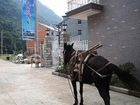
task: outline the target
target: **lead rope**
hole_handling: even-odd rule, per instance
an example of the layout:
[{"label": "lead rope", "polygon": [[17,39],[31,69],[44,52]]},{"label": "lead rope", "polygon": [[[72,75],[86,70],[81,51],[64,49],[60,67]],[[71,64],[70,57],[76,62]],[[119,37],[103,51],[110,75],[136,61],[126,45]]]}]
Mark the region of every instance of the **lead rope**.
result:
[{"label": "lead rope", "polygon": [[72,87],[71,81],[68,79],[71,79],[71,77],[68,73],[67,78],[67,79],[70,89],[71,93],[73,98],[75,99],[75,98]]},{"label": "lead rope", "polygon": [[67,78],[70,89],[71,92],[74,99],[75,99],[75,97],[73,91],[70,80],[69,79],[70,76],[66,76],[69,78]]},{"label": "lead rope", "polygon": [[[68,74],[67,78],[70,89],[71,92],[74,99],[75,99],[74,93],[72,88],[71,81],[70,82],[69,77],[71,80],[71,76],[69,75]],[[72,54],[72,55],[76,53],[77,55],[77,51],[74,51]],[[69,60],[71,61],[72,60],[74,56]],[[77,76],[76,74],[75,78],[76,80],[76,76]]]}]

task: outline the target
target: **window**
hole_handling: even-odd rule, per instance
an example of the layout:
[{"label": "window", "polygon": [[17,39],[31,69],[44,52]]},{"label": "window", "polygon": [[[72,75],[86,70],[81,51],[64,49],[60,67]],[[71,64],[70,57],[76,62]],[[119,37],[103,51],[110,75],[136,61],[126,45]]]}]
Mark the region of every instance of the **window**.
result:
[{"label": "window", "polygon": [[79,18],[78,20],[78,24],[81,24],[82,22]]},{"label": "window", "polygon": [[81,35],[82,34],[82,30],[78,30],[78,35]]},{"label": "window", "polygon": [[54,35],[53,31],[52,34],[51,32],[52,36]]}]

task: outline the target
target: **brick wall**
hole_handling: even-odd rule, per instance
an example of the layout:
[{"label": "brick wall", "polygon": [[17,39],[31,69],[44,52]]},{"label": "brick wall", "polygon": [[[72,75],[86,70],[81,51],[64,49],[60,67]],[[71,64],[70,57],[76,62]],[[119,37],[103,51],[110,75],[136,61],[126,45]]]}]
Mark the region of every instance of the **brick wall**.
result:
[{"label": "brick wall", "polygon": [[[38,50],[37,50],[40,55],[40,45],[43,41],[44,42],[45,37],[46,33],[46,29],[48,29],[46,27],[40,24],[38,24]],[[28,41],[27,39],[26,43],[27,49],[27,53],[29,54],[33,54],[34,53],[35,45],[35,41],[34,40],[30,40]]]}]

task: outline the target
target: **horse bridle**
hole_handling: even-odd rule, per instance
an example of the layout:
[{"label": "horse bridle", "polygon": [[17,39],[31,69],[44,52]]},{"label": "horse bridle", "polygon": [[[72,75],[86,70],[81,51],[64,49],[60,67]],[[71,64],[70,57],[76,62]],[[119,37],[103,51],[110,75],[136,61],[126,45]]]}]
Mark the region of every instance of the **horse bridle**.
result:
[{"label": "horse bridle", "polygon": [[74,58],[76,61],[77,53],[78,55],[77,51],[74,50],[71,55],[71,57],[69,61],[70,64],[70,60],[71,62]]}]

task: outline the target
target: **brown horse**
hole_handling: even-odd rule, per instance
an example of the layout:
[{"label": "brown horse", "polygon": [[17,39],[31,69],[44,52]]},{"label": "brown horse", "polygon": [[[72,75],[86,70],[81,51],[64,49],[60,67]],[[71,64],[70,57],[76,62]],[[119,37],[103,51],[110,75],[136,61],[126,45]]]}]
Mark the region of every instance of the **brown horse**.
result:
[{"label": "brown horse", "polygon": [[[129,85],[132,83],[128,83],[128,78],[132,77],[131,76],[128,72],[125,72],[121,70],[115,65],[109,62],[108,60],[101,56],[96,54],[89,54],[89,55],[83,63],[82,61],[82,65],[84,65],[82,70],[78,71],[77,66],[80,61],[79,60],[78,56],[76,56],[80,53],[73,49],[73,44],[70,45],[70,44],[65,43],[64,46],[64,66],[65,68],[69,67],[70,74],[71,78],[71,82],[73,87],[75,102],[73,105],[78,105],[77,90],[76,82],[79,81],[80,83],[80,96],[81,100],[80,101],[80,105],[83,105],[83,83],[85,83],[89,84],[94,83],[99,92],[100,96],[103,98],[104,102],[105,105],[110,105],[109,85],[110,83],[111,77],[113,73],[117,74],[118,77],[123,81],[129,84]],[[83,73],[78,73],[81,72]],[[101,66],[102,65],[104,66]]]}]

